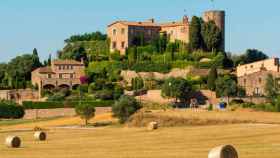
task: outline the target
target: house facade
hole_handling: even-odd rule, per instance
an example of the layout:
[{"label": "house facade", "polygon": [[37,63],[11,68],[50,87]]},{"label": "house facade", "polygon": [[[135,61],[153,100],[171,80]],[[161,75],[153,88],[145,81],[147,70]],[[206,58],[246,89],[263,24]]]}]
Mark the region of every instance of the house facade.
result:
[{"label": "house facade", "polygon": [[[133,46],[137,42],[137,38],[141,37],[146,43],[160,36],[160,34],[166,34],[169,38],[172,43],[177,40],[185,43],[189,43],[189,35],[190,29],[189,31],[190,23],[188,17],[184,16],[181,21],[177,21],[165,23],[156,23],[154,19],[150,19],[146,21],[141,22],[123,21],[118,21],[114,22],[107,27],[107,34],[110,39],[110,52],[119,51],[124,56],[125,51],[128,47]],[[208,11],[204,13],[203,18],[206,22],[210,21],[214,21],[221,30],[223,35],[223,41],[224,39],[225,17],[225,11]],[[224,41],[222,46],[224,49]]]},{"label": "house facade", "polygon": [[[242,87],[246,90],[246,95],[251,96],[262,96],[266,95],[265,86],[266,88],[266,81],[269,74],[270,74],[276,79],[280,78],[280,73],[279,69],[280,67],[278,58],[271,58],[273,59],[269,59],[256,62],[248,64],[237,66],[237,71],[238,85]],[[276,81],[279,82],[279,81],[280,80]]]},{"label": "house facade", "polygon": [[38,86],[39,92],[40,95],[42,90],[42,89],[63,88],[69,88],[71,89],[81,84],[80,82],[80,78],[85,75],[84,71],[85,67],[83,61],[80,62],[72,60],[55,60],[51,62],[51,66],[43,67],[37,69],[32,72],[32,84]]}]

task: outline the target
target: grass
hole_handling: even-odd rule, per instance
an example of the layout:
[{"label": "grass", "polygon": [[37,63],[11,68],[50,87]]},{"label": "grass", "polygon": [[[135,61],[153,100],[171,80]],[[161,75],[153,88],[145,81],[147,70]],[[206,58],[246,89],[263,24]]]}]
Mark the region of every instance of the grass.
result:
[{"label": "grass", "polygon": [[[49,139],[45,142],[35,142],[32,137],[33,132],[28,132],[12,133],[21,136],[23,140],[23,147],[18,149],[12,149],[6,148],[1,142],[0,147],[0,153],[1,157],[10,158],[61,158],[90,158],[94,157],[103,158],[169,158],[173,157],[180,158],[206,158],[209,150],[214,147],[223,144],[232,144],[237,148],[241,158],[261,158],[265,157],[274,158],[278,158],[280,150],[280,125],[266,125],[240,124],[238,125],[223,125],[217,126],[187,127],[163,128],[153,132],[149,132],[144,128],[128,128],[114,127],[100,128],[88,130],[70,130],[54,129],[48,132]],[[4,134],[0,133],[0,140],[3,140],[9,134]]]}]

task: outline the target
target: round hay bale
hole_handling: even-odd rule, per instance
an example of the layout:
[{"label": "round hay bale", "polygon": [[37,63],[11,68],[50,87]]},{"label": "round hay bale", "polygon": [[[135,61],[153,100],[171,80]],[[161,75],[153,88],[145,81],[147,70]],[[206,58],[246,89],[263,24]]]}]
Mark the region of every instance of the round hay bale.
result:
[{"label": "round hay bale", "polygon": [[158,129],[158,123],[156,122],[150,122],[148,126],[148,130],[151,130],[149,131],[154,130]]},{"label": "round hay bale", "polygon": [[238,154],[236,150],[233,146],[229,145],[224,145],[226,146],[220,146],[212,149],[209,153],[208,158],[238,158]]},{"label": "round hay bale", "polygon": [[45,141],[47,138],[47,134],[46,133],[41,131],[38,131],[34,133],[34,136],[35,140],[41,141]]},{"label": "round hay bale", "polygon": [[6,138],[6,142],[5,143],[7,147],[14,148],[19,148],[21,145],[21,139],[17,136],[9,136]]}]

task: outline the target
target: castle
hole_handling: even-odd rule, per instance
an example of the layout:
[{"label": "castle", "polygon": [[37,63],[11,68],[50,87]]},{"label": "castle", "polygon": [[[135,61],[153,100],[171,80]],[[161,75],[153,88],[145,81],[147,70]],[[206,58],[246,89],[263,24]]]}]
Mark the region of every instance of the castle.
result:
[{"label": "castle", "polygon": [[[134,39],[140,36],[143,36],[144,41],[151,41],[156,38],[163,33],[169,37],[171,42],[177,40],[181,41],[185,43],[189,43],[190,23],[188,17],[185,15],[181,21],[177,21],[166,23],[156,23],[154,19],[150,19],[147,21],[140,22],[124,21],[118,21],[114,22],[108,26],[107,30],[107,34],[110,39],[110,51],[113,52],[117,50],[123,55],[124,55],[126,49],[134,45]],[[214,21],[215,23],[221,30],[223,39],[222,47],[223,51],[225,47],[225,11],[214,10],[212,11],[208,11],[204,12],[203,17],[202,17],[205,22]]]}]

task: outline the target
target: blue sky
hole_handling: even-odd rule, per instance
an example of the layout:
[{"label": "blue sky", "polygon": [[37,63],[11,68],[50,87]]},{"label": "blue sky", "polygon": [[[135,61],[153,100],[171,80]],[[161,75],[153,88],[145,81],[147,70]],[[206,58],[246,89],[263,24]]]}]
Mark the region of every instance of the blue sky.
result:
[{"label": "blue sky", "polygon": [[55,52],[64,46],[63,40],[71,35],[99,30],[105,32],[107,24],[119,19],[128,20],[145,20],[150,18],[154,18],[158,21],[169,21],[180,20],[184,14],[201,16],[205,10],[216,9],[222,9],[226,11],[226,50],[236,53],[242,53],[248,48],[256,48],[262,50],[271,56],[279,56],[280,50],[280,43],[278,39],[280,36],[280,8],[280,0],[215,0],[215,4],[208,0],[0,0],[0,62],[6,61],[18,55],[31,52],[33,48],[37,48],[41,57],[46,59],[51,52],[55,57]]}]

